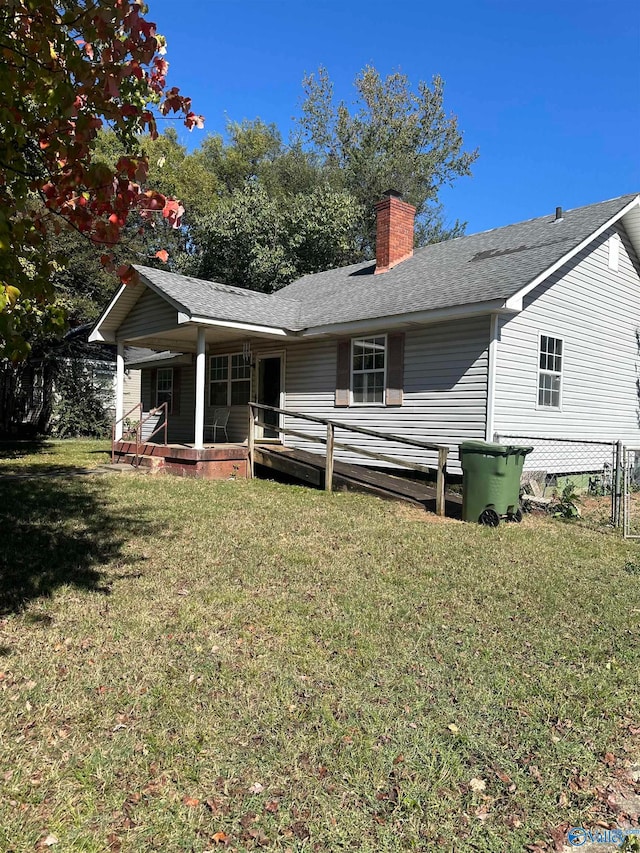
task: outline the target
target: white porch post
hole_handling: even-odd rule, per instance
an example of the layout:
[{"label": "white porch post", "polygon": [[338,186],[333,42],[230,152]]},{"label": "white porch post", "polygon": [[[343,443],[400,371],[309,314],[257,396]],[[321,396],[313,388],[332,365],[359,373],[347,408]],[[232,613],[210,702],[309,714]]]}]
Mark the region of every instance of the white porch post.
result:
[{"label": "white porch post", "polygon": [[116,372],[116,407],[115,416],[116,420],[115,431],[115,441],[121,441],[123,434],[124,398],[124,378],[125,374],[124,359],[124,343],[120,342],[117,345]]},{"label": "white porch post", "polygon": [[195,394],[195,436],[194,445],[196,449],[202,449],[204,445],[205,394],[205,379],[206,365],[205,342],[205,328],[199,327],[197,331],[196,369]]}]

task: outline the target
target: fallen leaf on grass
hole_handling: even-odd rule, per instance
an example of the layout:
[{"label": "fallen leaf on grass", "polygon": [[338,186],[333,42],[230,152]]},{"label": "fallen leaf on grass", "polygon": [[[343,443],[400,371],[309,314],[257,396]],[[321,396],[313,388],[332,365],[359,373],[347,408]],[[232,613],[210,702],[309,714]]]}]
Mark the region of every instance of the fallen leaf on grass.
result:
[{"label": "fallen leaf on grass", "polygon": [[479,820],[484,821],[488,819],[489,815],[489,811],[487,805],[480,805],[475,811],[475,815]]},{"label": "fallen leaf on grass", "polygon": [[200,800],[197,798],[185,796],[182,801],[185,806],[192,807],[196,807],[200,805]]},{"label": "fallen leaf on grass", "polygon": [[297,821],[289,827],[297,839],[301,840],[305,840],[310,838],[310,832],[306,824],[301,821]]},{"label": "fallen leaf on grass", "polygon": [[264,786],[258,782],[254,782],[251,786],[250,785],[249,792],[253,794],[258,794],[264,791]]},{"label": "fallen leaf on grass", "polygon": [[447,726],[447,728],[450,732],[454,734],[458,734],[460,730],[459,730],[458,726],[452,723]]},{"label": "fallen leaf on grass", "polygon": [[272,800],[268,802],[264,805],[265,811],[275,814],[279,808],[279,804],[277,800]]},{"label": "fallen leaf on grass", "polygon": [[616,759],[614,754],[610,752],[606,752],[604,757],[604,761],[607,766],[611,767],[615,765],[616,763]]},{"label": "fallen leaf on grass", "polygon": [[469,785],[472,791],[478,793],[484,791],[486,788],[486,782],[480,778],[475,777],[470,780]]},{"label": "fallen leaf on grass", "polygon": [[225,845],[229,843],[229,837],[224,831],[219,831],[214,834],[211,839],[215,844],[220,845]]},{"label": "fallen leaf on grass", "polygon": [[59,843],[59,840],[55,834],[49,834],[42,840],[41,845],[43,847],[50,847],[55,845]]},{"label": "fallen leaf on grass", "polygon": [[247,835],[253,842],[259,846],[268,846],[270,842],[269,838],[263,830],[259,828],[248,830]]},{"label": "fallen leaf on grass", "polygon": [[529,773],[534,779],[537,783],[542,783],[542,777],[538,767],[535,765],[529,765],[528,769]]},{"label": "fallen leaf on grass", "polygon": [[499,770],[494,770],[496,775],[504,784],[508,785],[512,785],[512,780],[506,772]]}]

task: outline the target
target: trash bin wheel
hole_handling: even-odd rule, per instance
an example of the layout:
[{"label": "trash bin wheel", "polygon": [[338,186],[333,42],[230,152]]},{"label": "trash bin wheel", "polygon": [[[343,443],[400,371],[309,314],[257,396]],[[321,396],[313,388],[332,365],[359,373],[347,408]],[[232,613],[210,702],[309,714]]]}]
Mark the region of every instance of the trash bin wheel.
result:
[{"label": "trash bin wheel", "polygon": [[523,515],[522,511],[519,506],[516,511],[507,515],[507,520],[511,522],[519,523],[523,520]]},{"label": "trash bin wheel", "polygon": [[479,523],[485,526],[493,527],[497,527],[500,521],[500,517],[494,509],[490,508],[486,508],[481,514],[479,518]]}]

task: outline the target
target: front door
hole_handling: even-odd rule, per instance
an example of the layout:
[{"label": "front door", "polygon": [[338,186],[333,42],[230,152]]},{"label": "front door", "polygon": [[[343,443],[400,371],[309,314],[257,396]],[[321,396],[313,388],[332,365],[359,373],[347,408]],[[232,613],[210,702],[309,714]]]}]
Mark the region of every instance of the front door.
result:
[{"label": "front door", "polygon": [[[282,408],[282,355],[258,356],[257,363],[258,383],[257,402],[261,404],[278,408]],[[278,412],[266,411],[259,411],[258,419],[269,425],[258,432],[262,439],[279,439],[280,416]]]}]

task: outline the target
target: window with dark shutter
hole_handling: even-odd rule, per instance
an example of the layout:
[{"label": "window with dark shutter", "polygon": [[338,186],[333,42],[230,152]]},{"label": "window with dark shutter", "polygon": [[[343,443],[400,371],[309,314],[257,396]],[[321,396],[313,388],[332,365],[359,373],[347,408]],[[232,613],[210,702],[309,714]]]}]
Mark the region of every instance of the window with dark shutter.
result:
[{"label": "window with dark shutter", "polygon": [[404,341],[405,337],[404,333],[399,333],[395,334],[389,334],[387,340],[387,376],[385,400],[387,406],[401,406],[403,402],[404,370]]},{"label": "window with dark shutter", "polygon": [[340,340],[337,345],[337,362],[336,379],[335,402],[335,407],[348,407],[350,404],[350,383],[351,361],[351,340]]}]

